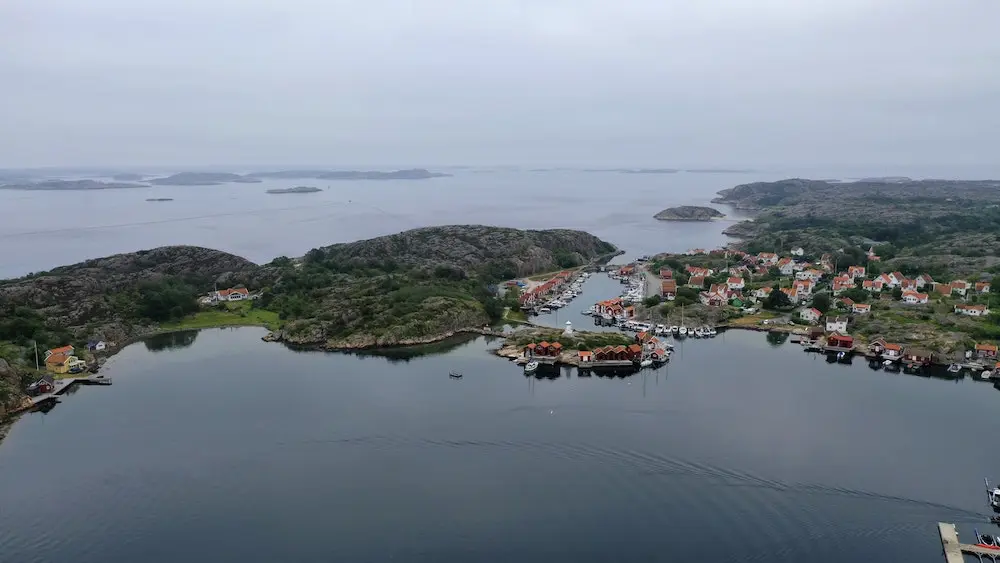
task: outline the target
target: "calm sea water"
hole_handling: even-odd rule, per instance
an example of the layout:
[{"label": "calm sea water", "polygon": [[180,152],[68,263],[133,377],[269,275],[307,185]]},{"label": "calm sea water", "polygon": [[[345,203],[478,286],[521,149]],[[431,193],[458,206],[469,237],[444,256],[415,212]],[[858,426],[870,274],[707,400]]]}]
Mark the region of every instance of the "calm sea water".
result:
[{"label": "calm sea water", "polygon": [[[280,255],[299,256],[314,247],[378,236],[423,226],[472,223],[527,228],[582,228],[637,254],[717,246],[727,240],[721,233],[727,223],[671,223],[654,220],[652,215],[666,207],[683,204],[708,204],[717,191],[748,181],[783,177],[765,174],[626,174],[607,172],[452,169],[454,176],[423,181],[393,181],[325,182],[317,180],[268,181],[263,183],[186,187],[160,186],[147,189],[43,192],[0,190],[0,207],[5,213],[0,225],[0,278],[12,277],[96,257],[165,245],[188,244],[226,250],[263,264]],[[266,194],[268,188],[308,185],[324,188],[322,192],[307,194]],[[71,210],[52,221],[52,207]],[[172,197],[170,202],[146,202],[146,198]],[[721,207],[735,221],[743,216],[725,207]]]},{"label": "calm sea water", "polygon": [[[50,411],[23,416],[0,449],[0,560],[21,562],[330,561],[752,561],[783,562],[902,561],[936,563],[941,560],[936,521],[958,522],[963,537],[987,528],[982,477],[1000,468],[1000,453],[991,445],[1000,425],[994,414],[998,397],[990,385],[872,372],[864,363],[833,365],[765,334],[731,332],[712,340],[683,342],[668,367],[627,378],[580,377],[566,370],[556,379],[527,378],[516,365],[489,355],[481,337],[435,355],[382,357],[299,352],[260,342],[260,329],[220,329],[162,337],[128,347],[108,364],[113,387],[82,387]],[[449,370],[462,370],[464,380],[449,379]]]}]

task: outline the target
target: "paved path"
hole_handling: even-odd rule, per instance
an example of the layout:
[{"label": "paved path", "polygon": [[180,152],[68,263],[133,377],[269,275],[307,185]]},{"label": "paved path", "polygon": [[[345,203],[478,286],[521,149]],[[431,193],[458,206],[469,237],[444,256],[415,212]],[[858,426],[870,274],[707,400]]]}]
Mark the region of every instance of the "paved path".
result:
[{"label": "paved path", "polygon": [[646,269],[643,269],[645,280],[645,294],[647,298],[655,295],[660,295],[662,284],[660,278],[654,273]]}]

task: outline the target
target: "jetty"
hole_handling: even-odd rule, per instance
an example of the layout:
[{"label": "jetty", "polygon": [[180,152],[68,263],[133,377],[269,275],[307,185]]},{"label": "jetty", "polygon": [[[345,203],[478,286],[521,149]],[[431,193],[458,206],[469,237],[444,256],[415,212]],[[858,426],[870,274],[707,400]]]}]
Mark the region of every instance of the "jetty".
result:
[{"label": "jetty", "polygon": [[957,530],[954,524],[939,522],[938,527],[946,563],[964,563],[963,553],[979,556],[987,556],[993,558],[1000,557],[1000,549],[984,547],[977,545],[960,543]]},{"label": "jetty", "polygon": [[99,374],[92,374],[87,376],[56,379],[53,383],[53,388],[50,392],[31,397],[31,407],[48,401],[54,400],[64,393],[74,384],[79,383],[97,385],[112,385],[112,379]]}]

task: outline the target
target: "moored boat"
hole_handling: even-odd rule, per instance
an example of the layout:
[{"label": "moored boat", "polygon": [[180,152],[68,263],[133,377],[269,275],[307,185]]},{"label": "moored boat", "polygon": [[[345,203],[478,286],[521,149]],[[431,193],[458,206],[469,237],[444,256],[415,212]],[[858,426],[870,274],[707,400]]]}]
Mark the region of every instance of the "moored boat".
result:
[{"label": "moored boat", "polygon": [[531,373],[537,370],[540,364],[536,361],[529,361],[524,367],[525,373]]}]

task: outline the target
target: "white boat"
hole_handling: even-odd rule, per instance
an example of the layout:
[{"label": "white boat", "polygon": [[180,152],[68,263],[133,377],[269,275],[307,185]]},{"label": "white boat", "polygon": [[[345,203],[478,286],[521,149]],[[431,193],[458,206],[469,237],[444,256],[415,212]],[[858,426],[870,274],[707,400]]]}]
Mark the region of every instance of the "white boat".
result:
[{"label": "white boat", "polygon": [[658,335],[661,335],[665,333],[668,329],[662,324],[658,324],[655,328],[654,333]]},{"label": "white boat", "polygon": [[893,361],[891,360],[884,360],[882,363],[883,366],[889,366],[893,365]]},{"label": "white boat", "polygon": [[530,373],[536,371],[539,366],[538,362],[536,361],[529,361],[524,367],[524,372],[526,373]]},{"label": "white boat", "polygon": [[644,359],[640,362],[640,367],[645,368],[645,367],[649,367],[653,365],[653,363],[652,359],[648,358]]},{"label": "white boat", "polygon": [[950,373],[957,373],[961,370],[961,366],[957,363],[953,363],[948,366],[947,371]]},{"label": "white boat", "polygon": [[991,370],[985,370],[979,375],[984,379],[989,379],[992,377],[993,373]]},{"label": "white boat", "polygon": [[717,330],[714,328],[709,328],[708,331],[708,336],[713,337],[717,336]]},{"label": "white boat", "polygon": [[546,314],[551,313],[551,309],[547,307],[543,307],[539,309],[539,313]]},{"label": "white boat", "polygon": [[669,331],[673,334],[678,334],[679,330],[679,327],[676,325],[674,325],[670,327]]},{"label": "white boat", "polygon": [[684,326],[680,326],[679,328],[678,335],[681,336],[687,336],[688,332],[688,328]]},{"label": "white boat", "polygon": [[995,487],[991,488],[987,478],[985,481],[988,495],[989,502],[992,508],[996,510],[1000,510],[1000,487]]},{"label": "white boat", "polygon": [[595,310],[592,306],[591,308],[581,311],[581,314],[588,316],[591,316],[595,314]]}]

